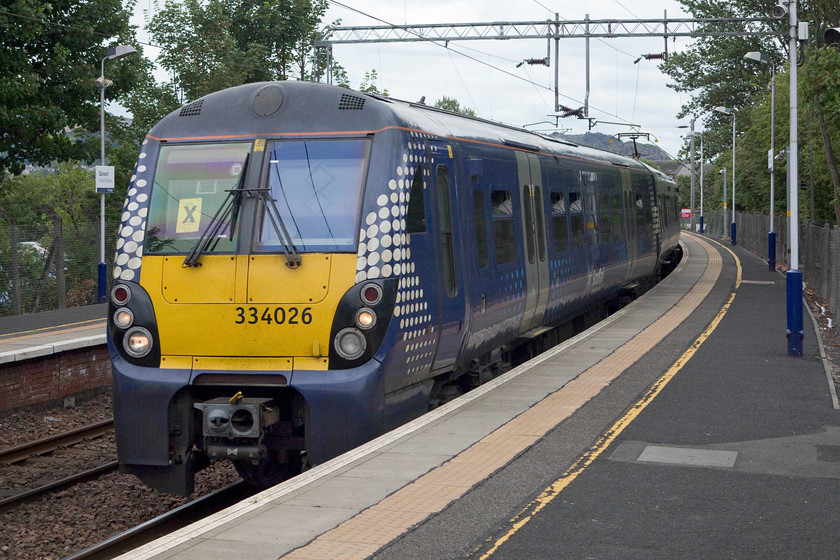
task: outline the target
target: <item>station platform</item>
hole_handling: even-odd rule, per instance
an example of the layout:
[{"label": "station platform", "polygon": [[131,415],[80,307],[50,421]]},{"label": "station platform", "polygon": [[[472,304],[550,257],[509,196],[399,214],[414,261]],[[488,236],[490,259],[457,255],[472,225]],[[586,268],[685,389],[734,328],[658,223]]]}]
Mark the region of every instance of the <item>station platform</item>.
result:
[{"label": "station platform", "polygon": [[106,322],[107,304],[92,305],[18,316],[0,318],[0,364],[3,364],[47,356],[60,352],[93,346],[100,346],[106,344]]},{"label": "station platform", "polygon": [[605,321],[481,387],[373,441],[234,506],[119,557],[123,560],[176,558],[186,560],[244,557],[252,559],[605,558],[839,558],[837,487],[840,476],[840,410],[813,321],[807,315],[803,357],[787,356],[785,279],[752,254],[709,238],[683,234],[684,257],[678,269],[651,291]]}]

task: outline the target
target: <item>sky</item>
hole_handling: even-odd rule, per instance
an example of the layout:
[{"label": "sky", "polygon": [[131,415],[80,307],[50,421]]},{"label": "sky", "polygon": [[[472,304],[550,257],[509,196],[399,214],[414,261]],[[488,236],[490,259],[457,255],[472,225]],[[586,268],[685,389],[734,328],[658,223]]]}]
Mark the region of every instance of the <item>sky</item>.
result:
[{"label": "sky", "polygon": [[[573,118],[559,119],[559,128],[554,127],[554,41],[550,53],[552,67],[518,64],[525,59],[546,57],[548,41],[543,40],[490,40],[450,42],[449,47],[428,43],[335,44],[333,56],[347,71],[351,87],[358,89],[367,71],[376,70],[379,90],[388,90],[389,96],[414,102],[424,97],[430,104],[445,96],[457,99],[461,106],[472,108],[481,117],[542,132],[560,131],[576,134],[589,130],[589,121]],[[664,52],[664,38],[591,39],[589,116],[597,120],[591,131],[612,135],[636,131],[650,134],[650,141],[675,157],[687,133],[688,120],[678,121],[676,116],[689,97],[667,87],[668,78],[657,69],[658,61],[634,61],[643,54]],[[340,5],[332,2],[323,22],[341,21],[341,25],[354,26],[513,21],[517,22],[553,20],[557,12],[561,20],[600,19],[643,19],[662,18],[667,10],[668,18],[689,17],[675,0],[341,0]],[[586,90],[585,40],[564,38],[560,42],[560,104],[575,108],[583,106]],[[137,38],[148,42],[148,34],[142,30],[144,10],[154,10],[153,0],[138,0],[134,22],[141,27]],[[668,52],[680,51],[691,39],[680,38],[668,40]],[[146,47],[147,55],[154,57],[156,49]]]}]

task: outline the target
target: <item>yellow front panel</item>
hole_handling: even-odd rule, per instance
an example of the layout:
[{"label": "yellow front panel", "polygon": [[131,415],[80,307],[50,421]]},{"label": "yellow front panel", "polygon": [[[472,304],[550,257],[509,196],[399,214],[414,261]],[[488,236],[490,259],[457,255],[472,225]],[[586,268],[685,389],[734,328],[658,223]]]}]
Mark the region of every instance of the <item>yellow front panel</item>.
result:
[{"label": "yellow front panel", "polygon": [[[235,255],[203,255],[199,261],[202,266],[188,267],[183,266],[184,257],[180,256],[163,257],[163,266],[161,283],[162,295],[168,303],[186,304],[191,303],[231,303],[235,301],[237,259]],[[146,273],[146,261],[149,257],[144,257],[143,272]]]},{"label": "yellow front panel", "polygon": [[[335,310],[342,296],[354,284],[356,256],[352,254],[303,255],[303,263],[299,269],[287,269],[282,258],[283,271],[277,268],[278,255],[261,255],[256,258],[222,256],[202,256],[203,267],[180,268],[181,257],[144,256],[141,283],[152,299],[157,320],[161,353],[171,361],[163,367],[183,366],[183,357],[200,358],[202,369],[260,369],[261,361],[214,361],[209,358],[308,358],[300,363],[323,369],[330,344],[329,336]],[[241,283],[245,277],[243,270],[247,264],[248,301],[242,301]],[[287,369],[279,363],[265,362],[272,365],[271,369]],[[260,295],[252,300],[253,289]]]},{"label": "yellow front panel", "polygon": [[[288,268],[286,257],[274,254],[270,255],[250,255],[250,264],[248,274],[248,303],[268,303],[280,301],[288,303],[316,303],[322,301],[327,294],[332,256],[327,254],[306,254],[301,256],[301,266],[297,269]],[[305,271],[308,282],[301,282],[301,271]]]}]

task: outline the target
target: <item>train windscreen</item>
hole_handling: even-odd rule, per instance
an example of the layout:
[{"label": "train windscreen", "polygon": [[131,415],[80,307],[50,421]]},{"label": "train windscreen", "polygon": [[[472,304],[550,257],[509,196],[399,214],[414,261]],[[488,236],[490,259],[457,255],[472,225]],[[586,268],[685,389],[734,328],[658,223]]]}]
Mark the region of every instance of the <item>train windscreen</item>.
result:
[{"label": "train windscreen", "polygon": [[[268,159],[268,188],[272,199],[295,250],[303,252],[354,252],[358,235],[358,222],[370,142],[366,140],[314,140],[310,141],[270,141],[265,152]],[[262,208],[260,234],[255,243],[255,251],[276,252],[283,251],[283,240],[278,237],[278,228],[274,226],[268,216],[267,208]]]},{"label": "train windscreen", "polygon": [[[144,253],[184,253],[192,250],[214,220],[222,218],[219,214],[229,196],[229,192],[237,187],[251,148],[251,142],[240,143],[167,145],[161,147],[151,195]],[[221,223],[212,242],[202,249],[206,252],[230,252],[237,248],[237,231],[231,232],[229,227],[237,221],[229,219],[227,223]]]}]

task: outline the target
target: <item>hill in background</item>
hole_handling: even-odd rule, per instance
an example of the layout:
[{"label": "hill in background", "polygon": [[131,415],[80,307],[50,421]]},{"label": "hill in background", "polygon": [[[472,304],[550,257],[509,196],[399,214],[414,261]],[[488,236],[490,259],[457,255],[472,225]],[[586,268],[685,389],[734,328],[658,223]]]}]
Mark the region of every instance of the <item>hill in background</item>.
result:
[{"label": "hill in background", "polygon": [[[572,135],[563,135],[555,134],[554,136],[574,143],[607,151],[630,157],[634,157],[634,145],[632,140],[621,140],[614,136],[601,133],[596,133],[588,132],[584,134]],[[637,139],[636,145],[640,157],[652,161],[672,161],[673,159],[669,154],[655,145],[650,143],[643,139]]]}]

